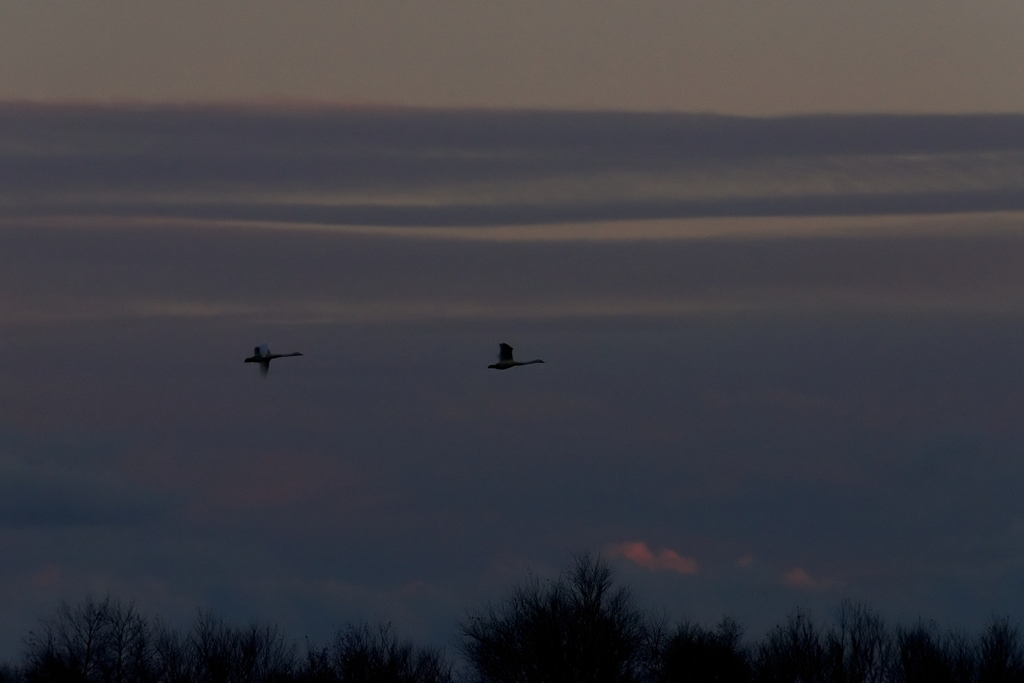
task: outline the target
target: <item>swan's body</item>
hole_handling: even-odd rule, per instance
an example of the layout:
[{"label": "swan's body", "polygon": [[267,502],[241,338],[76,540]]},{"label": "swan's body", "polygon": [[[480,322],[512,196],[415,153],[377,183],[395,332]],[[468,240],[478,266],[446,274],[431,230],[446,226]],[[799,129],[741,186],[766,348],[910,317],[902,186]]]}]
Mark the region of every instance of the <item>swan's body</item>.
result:
[{"label": "swan's body", "polygon": [[295,352],[284,354],[275,354],[270,352],[269,345],[265,344],[254,348],[254,355],[244,360],[245,363],[259,363],[261,373],[265,378],[269,372],[270,361],[277,358],[299,356],[304,355],[299,352]]},{"label": "swan's body", "polygon": [[499,346],[499,359],[497,363],[488,366],[489,369],[496,369],[501,370],[508,369],[513,367],[539,363],[545,363],[540,359],[536,359],[524,362],[515,361],[513,358],[513,349],[509,344],[501,343]]}]

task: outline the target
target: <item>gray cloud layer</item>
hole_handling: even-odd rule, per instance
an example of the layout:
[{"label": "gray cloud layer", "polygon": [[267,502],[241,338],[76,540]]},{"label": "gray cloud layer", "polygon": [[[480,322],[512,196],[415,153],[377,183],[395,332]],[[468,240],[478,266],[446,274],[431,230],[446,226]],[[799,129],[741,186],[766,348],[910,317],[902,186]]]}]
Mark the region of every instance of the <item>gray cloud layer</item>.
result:
[{"label": "gray cloud layer", "polygon": [[0,109],[0,179],[3,189],[0,216],[64,214],[158,216],[377,225],[490,225],[626,219],[714,216],[847,215],[1011,210],[1024,208],[1024,116],[814,116],[768,119],[673,114],[396,110],[57,107],[7,104]]}]

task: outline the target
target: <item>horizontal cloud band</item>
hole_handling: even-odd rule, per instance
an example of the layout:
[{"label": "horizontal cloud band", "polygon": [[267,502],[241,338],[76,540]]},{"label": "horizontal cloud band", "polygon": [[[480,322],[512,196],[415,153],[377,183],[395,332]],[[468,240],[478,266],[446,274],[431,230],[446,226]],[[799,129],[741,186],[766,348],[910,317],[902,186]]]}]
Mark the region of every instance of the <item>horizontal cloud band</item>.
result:
[{"label": "horizontal cloud band", "polygon": [[888,194],[814,195],[794,197],[761,197],[718,200],[531,204],[499,205],[413,205],[401,206],[374,204],[337,206],[227,202],[219,203],[67,203],[26,205],[0,208],[0,217],[19,218],[54,215],[208,219],[322,224],[409,227],[528,225],[569,222],[717,217],[826,216],[855,216],[960,213],[1024,210],[1024,189]]},{"label": "horizontal cloud band", "polygon": [[692,217],[910,214],[1015,210],[1024,209],[1024,116],[816,116],[764,119],[696,115],[571,112],[288,109],[249,107],[76,107],[0,104],[0,216],[99,215],[251,220],[394,226],[463,226]]}]

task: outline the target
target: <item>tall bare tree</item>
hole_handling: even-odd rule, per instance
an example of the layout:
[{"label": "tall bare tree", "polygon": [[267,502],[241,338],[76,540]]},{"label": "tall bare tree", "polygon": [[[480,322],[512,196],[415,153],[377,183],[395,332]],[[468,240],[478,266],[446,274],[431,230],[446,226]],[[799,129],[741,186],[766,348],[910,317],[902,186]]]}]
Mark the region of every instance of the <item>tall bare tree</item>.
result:
[{"label": "tall bare tree", "polygon": [[610,568],[599,558],[582,555],[575,558],[572,568],[557,580],[543,583],[534,578],[515,588],[505,600],[469,617],[461,624],[462,638],[461,648],[469,663],[471,680],[481,683],[630,683],[639,679],[642,668],[645,627],[643,615],[635,608],[628,590],[613,587]]}]

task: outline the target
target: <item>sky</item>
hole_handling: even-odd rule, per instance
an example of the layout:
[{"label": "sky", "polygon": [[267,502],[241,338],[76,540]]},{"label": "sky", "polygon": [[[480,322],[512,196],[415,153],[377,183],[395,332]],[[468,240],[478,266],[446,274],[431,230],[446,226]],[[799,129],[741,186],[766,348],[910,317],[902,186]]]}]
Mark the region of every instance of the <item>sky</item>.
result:
[{"label": "sky", "polygon": [[[936,618],[943,627],[977,628],[994,614],[1012,614],[1024,596],[1024,428],[1024,270],[1024,106],[1020,3],[733,3],[98,3],[5,3],[0,10],[0,396],[0,657],[16,656],[24,633],[60,601],[112,594],[184,626],[203,608],[237,621],[266,620],[318,642],[348,622],[385,620],[424,644],[451,645],[457,621],[531,574],[551,578],[579,552],[601,553],[645,608],[711,623],[730,614],[756,638],[799,606],[826,618],[844,597],[867,601],[892,621]],[[305,355],[275,361],[266,380],[242,360],[260,343]],[[545,364],[491,371],[500,341]]]},{"label": "sky", "polygon": [[1010,112],[1024,111],[1024,92],[1013,86],[1024,78],[1024,15],[1017,0],[920,0],[829,3],[816,0],[723,0],[522,0],[518,2],[450,0],[362,2],[243,0],[140,3],[129,0],[81,0],[71,3],[12,0],[0,8],[0,99],[212,101],[286,98],[304,101],[424,106],[706,112],[751,115],[839,112],[940,113]]}]

